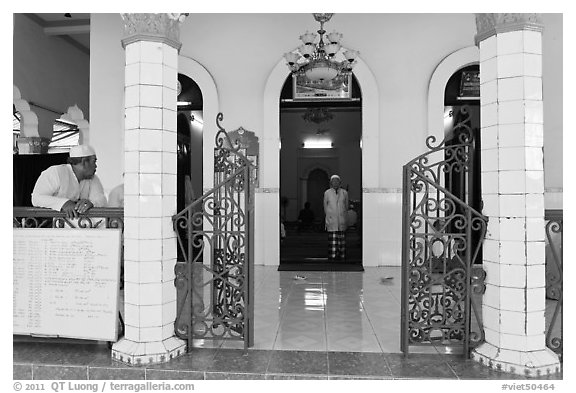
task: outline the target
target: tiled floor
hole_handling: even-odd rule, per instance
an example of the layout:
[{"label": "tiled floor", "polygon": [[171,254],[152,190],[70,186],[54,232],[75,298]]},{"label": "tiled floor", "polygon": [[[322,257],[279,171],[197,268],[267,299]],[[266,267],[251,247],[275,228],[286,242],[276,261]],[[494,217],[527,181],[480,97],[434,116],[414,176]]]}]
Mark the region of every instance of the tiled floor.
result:
[{"label": "tiled floor", "polygon": [[[400,267],[366,267],[364,272],[296,272],[286,271],[278,272],[276,267],[255,266],[255,306],[254,349],[278,350],[333,351],[372,352],[379,353],[400,353]],[[221,346],[225,348],[242,348],[241,343],[227,341],[223,343],[197,340],[194,346],[207,348]],[[423,353],[445,353],[445,348],[412,347],[411,351]],[[305,276],[306,280],[296,279],[295,276]]]},{"label": "tiled floor", "polygon": [[[183,379],[187,380],[232,379],[428,379],[474,379],[491,380],[528,379],[523,377],[496,371],[456,355],[427,354],[405,357],[400,354],[353,352],[291,351],[259,350],[243,350],[216,348],[196,349],[167,363],[149,366],[131,366],[112,360],[108,348],[103,345],[14,342],[13,379],[20,380],[87,380],[128,380],[161,379],[170,380]],[[537,378],[554,380],[563,379],[560,375]]]},{"label": "tiled floor", "polygon": [[[245,352],[240,342],[195,341],[193,351],[168,363],[151,366],[129,366],[112,360],[107,345],[100,345],[23,342],[14,341],[13,374],[15,379],[314,379],[526,379],[520,376],[495,371],[441,348],[410,348],[419,354],[405,357],[400,352],[400,267],[365,268],[365,272],[278,272],[276,267],[255,266],[255,346]],[[563,379],[561,374],[543,379]],[[295,279],[298,274],[306,279]]]}]

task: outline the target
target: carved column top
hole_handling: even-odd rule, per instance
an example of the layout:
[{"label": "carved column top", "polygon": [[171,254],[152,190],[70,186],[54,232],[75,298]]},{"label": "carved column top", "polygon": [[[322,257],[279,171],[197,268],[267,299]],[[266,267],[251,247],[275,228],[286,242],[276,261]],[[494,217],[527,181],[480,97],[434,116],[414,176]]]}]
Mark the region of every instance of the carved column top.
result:
[{"label": "carved column top", "polygon": [[131,43],[139,41],[153,41],[165,43],[179,50],[182,45],[179,38],[180,34],[180,25],[184,20],[188,14],[176,13],[123,13],[122,16],[124,23],[124,37],[121,42],[124,48]]},{"label": "carved column top", "polygon": [[491,36],[499,33],[523,30],[543,31],[543,23],[541,14],[535,13],[476,13],[476,21],[477,33],[475,37],[475,42],[477,46],[480,42]]}]

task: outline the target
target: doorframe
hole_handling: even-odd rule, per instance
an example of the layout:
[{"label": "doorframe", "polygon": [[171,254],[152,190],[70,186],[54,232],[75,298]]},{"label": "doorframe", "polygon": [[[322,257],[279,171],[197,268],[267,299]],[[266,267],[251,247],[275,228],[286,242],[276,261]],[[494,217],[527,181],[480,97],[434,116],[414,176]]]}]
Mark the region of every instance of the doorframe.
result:
[{"label": "doorframe", "polygon": [[[437,142],[444,140],[444,123],[443,123],[445,91],[446,85],[451,76],[458,70],[467,66],[479,63],[480,52],[477,46],[470,46],[458,50],[448,55],[437,65],[432,74],[430,79],[428,91],[428,119],[427,124],[428,128],[428,136],[434,136]],[[422,142],[423,147],[422,151],[426,151],[425,138]]]},{"label": "doorframe", "polygon": [[[255,263],[260,264],[278,266],[280,259],[280,238],[279,234],[280,218],[279,190],[280,184],[280,94],[285,81],[290,73],[283,58],[280,58],[267,79],[264,91],[263,108],[263,123],[261,143],[260,185],[255,194],[255,238],[259,240],[255,246]],[[371,70],[362,58],[358,58],[353,72],[361,89],[362,133],[362,200],[363,210],[374,211],[378,208],[377,198],[366,198],[366,192],[370,189],[378,189],[380,182],[380,169],[382,165],[380,154],[380,102],[378,84]],[[362,220],[363,234],[362,255],[373,255],[365,251],[368,246],[375,247],[378,243],[378,231],[371,231],[364,227],[368,220]],[[378,266],[380,260],[366,260],[363,266]]]},{"label": "doorframe", "polygon": [[[203,115],[204,123],[202,129],[203,139],[203,163],[212,163],[214,154],[214,142],[218,129],[214,120],[219,112],[219,101],[217,88],[212,76],[205,67],[192,58],[183,55],[179,55],[178,60],[178,73],[184,74],[195,82],[201,90],[203,102]],[[198,191],[200,195],[209,190],[213,187],[214,171],[213,165],[203,165],[203,189]]]}]

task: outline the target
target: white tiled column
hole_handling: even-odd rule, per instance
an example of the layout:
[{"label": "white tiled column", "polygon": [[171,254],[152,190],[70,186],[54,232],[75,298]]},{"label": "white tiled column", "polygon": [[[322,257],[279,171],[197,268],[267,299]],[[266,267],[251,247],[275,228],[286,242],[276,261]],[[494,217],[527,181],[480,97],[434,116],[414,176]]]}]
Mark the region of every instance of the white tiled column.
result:
[{"label": "white tiled column", "polygon": [[[126,54],[125,77],[125,130],[124,147],[125,169],[124,182],[125,219],[124,246],[125,336],[112,347],[112,358],[131,364],[141,364],[165,362],[186,352],[186,342],[174,336],[174,323],[176,316],[176,289],[174,285],[174,268],[176,261],[176,235],[172,227],[172,217],[176,212],[177,81],[177,63],[179,44],[176,37],[170,35],[178,26],[178,21],[172,19],[166,14],[123,14],[127,35],[123,42]],[[152,27],[152,32],[145,30]]]},{"label": "white tiled column", "polygon": [[493,368],[522,375],[537,376],[557,373],[561,369],[557,355],[545,346],[545,244],[543,154],[542,41],[542,34],[538,14],[477,14],[478,36],[480,51],[482,150],[482,181],[484,212],[489,218],[488,230],[484,245],[483,264],[486,274],[486,291],[483,299],[482,312],[486,341],[472,352],[472,358]]}]

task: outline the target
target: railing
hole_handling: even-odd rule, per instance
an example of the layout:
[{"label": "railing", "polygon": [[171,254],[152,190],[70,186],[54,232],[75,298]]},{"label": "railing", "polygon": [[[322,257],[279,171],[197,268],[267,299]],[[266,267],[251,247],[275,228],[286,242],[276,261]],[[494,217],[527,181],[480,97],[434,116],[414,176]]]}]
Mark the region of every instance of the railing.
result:
[{"label": "railing", "polygon": [[123,208],[93,208],[81,215],[76,219],[71,219],[67,218],[66,213],[45,208],[25,207],[13,207],[13,228],[99,228],[103,227],[108,228],[119,228],[123,230],[124,224],[124,213]]},{"label": "railing", "polygon": [[563,352],[563,320],[562,316],[563,310],[563,210],[546,210],[545,214],[546,228],[545,232],[546,234],[546,343],[548,347],[559,355],[562,360]]}]

